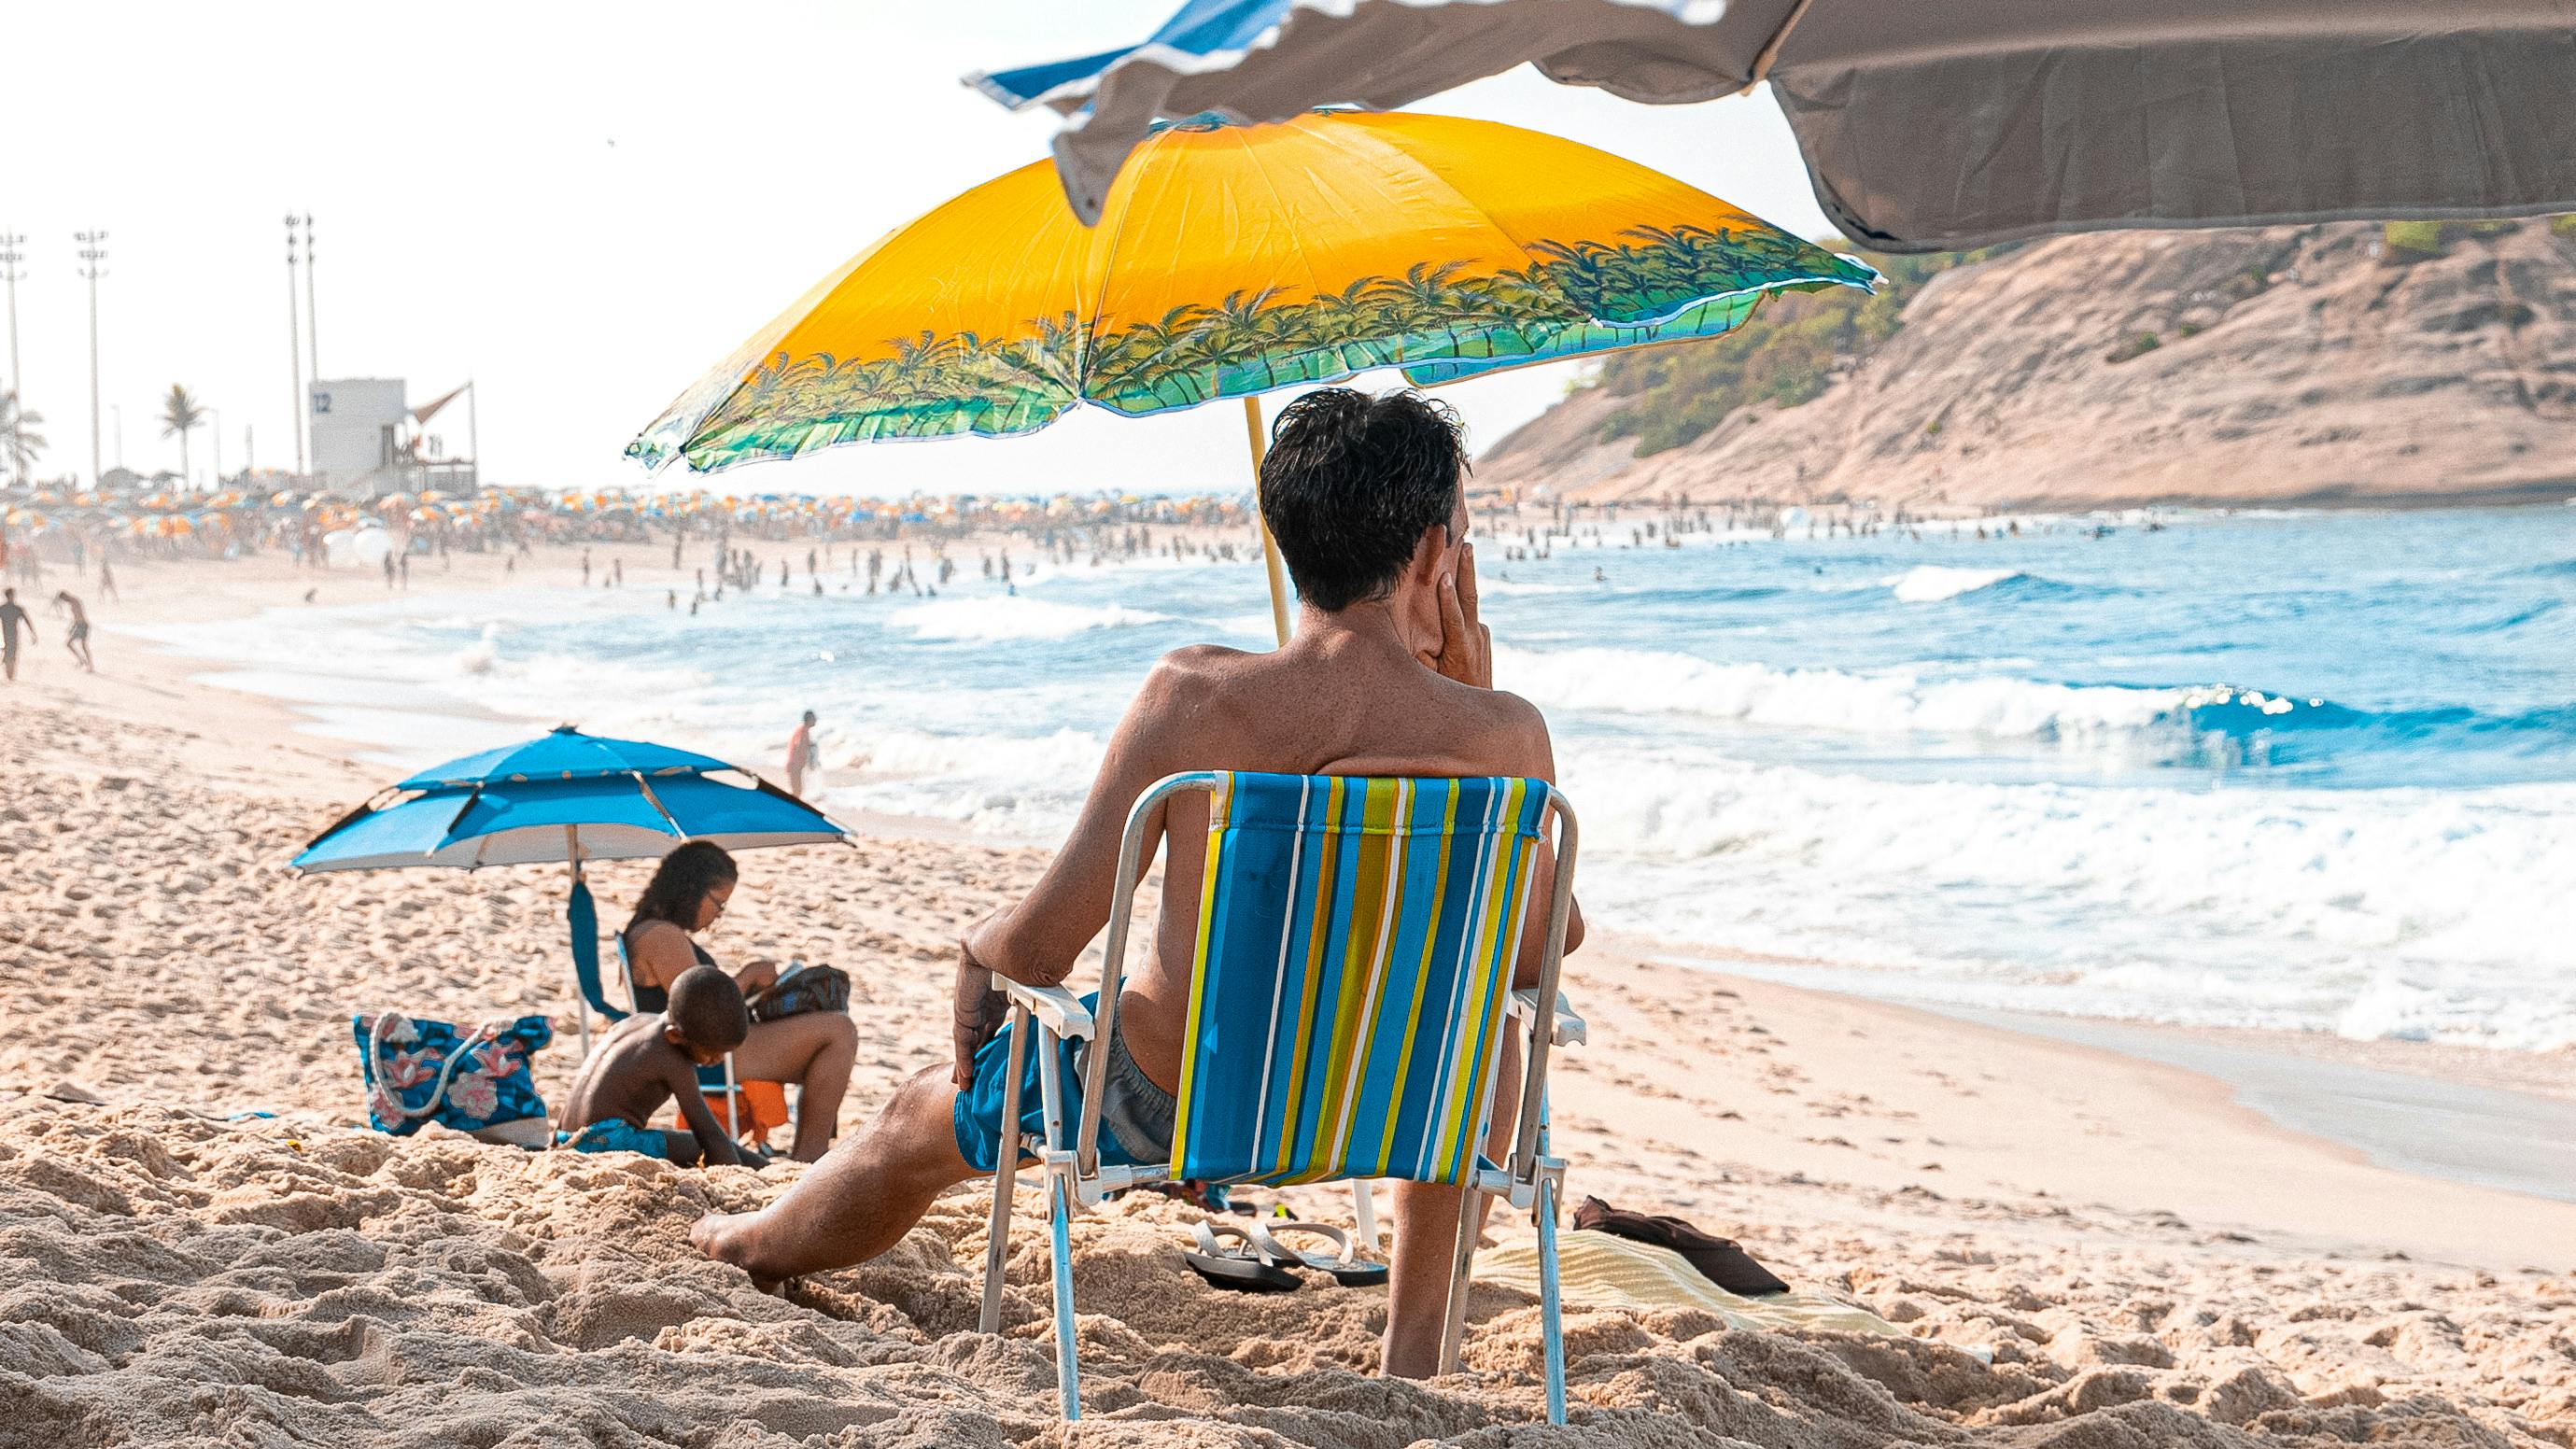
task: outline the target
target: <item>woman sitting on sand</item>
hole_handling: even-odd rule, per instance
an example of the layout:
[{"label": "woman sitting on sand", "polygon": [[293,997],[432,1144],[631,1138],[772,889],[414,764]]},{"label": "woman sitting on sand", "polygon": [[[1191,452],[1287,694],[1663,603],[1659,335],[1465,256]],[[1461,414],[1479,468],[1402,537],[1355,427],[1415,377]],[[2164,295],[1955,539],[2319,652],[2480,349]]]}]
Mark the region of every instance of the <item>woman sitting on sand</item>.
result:
[{"label": "woman sitting on sand", "polygon": [[[669,985],[694,966],[718,964],[692,937],[712,927],[726,910],[738,883],[738,869],[728,853],[710,842],[692,840],[664,856],[623,933],[634,1009],[642,1014],[665,1010]],[[736,1079],[798,1084],[797,1128],[791,1155],[800,1162],[819,1160],[834,1138],[838,1110],[851,1076],[856,1054],[856,1027],[845,1011],[818,1011],[752,1024],[747,1039],[733,1053]],[[777,980],[775,965],[761,960],[732,973],[746,996],[756,995]]]}]

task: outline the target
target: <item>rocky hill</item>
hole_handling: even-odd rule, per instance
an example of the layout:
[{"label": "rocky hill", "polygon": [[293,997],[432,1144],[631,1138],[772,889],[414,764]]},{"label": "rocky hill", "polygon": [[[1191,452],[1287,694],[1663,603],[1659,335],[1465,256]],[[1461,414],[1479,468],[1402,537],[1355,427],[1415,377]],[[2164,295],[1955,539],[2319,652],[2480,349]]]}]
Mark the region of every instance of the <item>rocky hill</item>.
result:
[{"label": "rocky hill", "polygon": [[[2347,224],[2191,233],[2128,232],[2057,238],[1941,272],[1908,288],[1893,328],[1849,328],[1823,383],[1727,408],[1675,391],[1694,384],[1690,368],[1624,359],[1489,451],[1477,466],[1478,483],[1597,499],[1740,496],[1809,502],[1864,501],[1929,510],[2170,502],[2303,504],[2541,498],[2576,492],[2576,228],[2564,219],[2474,226]],[[1707,416],[1687,429],[1651,426],[1694,404]],[[1741,335],[1691,347],[1742,345]]]}]

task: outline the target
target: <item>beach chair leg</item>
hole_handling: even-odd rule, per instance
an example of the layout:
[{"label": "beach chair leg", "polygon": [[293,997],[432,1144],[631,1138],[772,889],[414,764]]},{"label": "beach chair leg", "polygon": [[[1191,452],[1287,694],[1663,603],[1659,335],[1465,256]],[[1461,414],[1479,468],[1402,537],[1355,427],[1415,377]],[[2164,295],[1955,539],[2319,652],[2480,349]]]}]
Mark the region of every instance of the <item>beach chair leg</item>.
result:
[{"label": "beach chair leg", "polygon": [[1001,1299],[1013,1195],[1019,1156],[1018,1118],[1020,1110],[1021,1080],[1031,1015],[1024,1007],[1013,1014],[1003,1090],[1002,1110],[997,1133],[994,1195],[989,1223],[986,1275],[978,1332],[989,1334],[999,1332]]},{"label": "beach chair leg", "polygon": [[1074,1157],[1067,1148],[1059,1071],[1062,1043],[1052,1030],[1039,1029],[1039,1067],[1045,1136],[1048,1151],[1050,1228],[1060,1408],[1066,1422],[1079,1420],[1080,1403],[1069,1239]]},{"label": "beach chair leg", "polygon": [[1357,1177],[1352,1183],[1354,1198],[1356,1242],[1365,1253],[1373,1257],[1380,1252],[1374,1205],[1374,1184],[1372,1180]]},{"label": "beach chair leg", "polygon": [[738,1087],[735,1074],[733,1054],[728,1053],[724,1060],[726,1119],[729,1140],[738,1150],[742,1135],[738,1123],[737,1101]]},{"label": "beach chair leg", "polygon": [[1478,1241],[1480,1193],[1469,1186],[1461,1190],[1460,1211],[1452,1279],[1450,1284],[1441,1344],[1440,1373],[1446,1375],[1458,1372],[1466,1307],[1473,1257]]},{"label": "beach chair leg", "polygon": [[1553,1174],[1543,1174],[1538,1184],[1535,1208],[1539,1250],[1540,1286],[1547,1415],[1549,1424],[1561,1426],[1566,1423],[1566,1396],[1556,1224],[1557,1184]]},{"label": "beach chair leg", "polygon": [[1053,1287],[1060,1404],[1063,1419],[1072,1423],[1080,1418],[1079,1384],[1069,1238],[1070,1191],[1070,1156],[1051,1172],[1050,1204]]},{"label": "beach chair leg", "polygon": [[1534,1214],[1539,1243],[1541,1302],[1547,1412],[1551,1424],[1561,1426],[1566,1422],[1565,1375],[1557,1233],[1557,1214],[1562,1194],[1564,1163],[1552,1157],[1549,1097],[1542,1091],[1539,1102],[1539,1129],[1536,1142],[1539,1157]]}]

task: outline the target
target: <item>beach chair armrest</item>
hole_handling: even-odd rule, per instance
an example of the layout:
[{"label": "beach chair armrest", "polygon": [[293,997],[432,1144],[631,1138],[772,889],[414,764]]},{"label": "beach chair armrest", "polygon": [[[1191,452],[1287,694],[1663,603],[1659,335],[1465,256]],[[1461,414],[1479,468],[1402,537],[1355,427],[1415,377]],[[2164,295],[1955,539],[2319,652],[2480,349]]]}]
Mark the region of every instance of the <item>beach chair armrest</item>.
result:
[{"label": "beach chair armrest", "polygon": [[1060,1038],[1089,1038],[1095,1029],[1092,1014],[1079,997],[1061,986],[1032,986],[997,975],[993,979],[1014,1004],[1027,1009]]},{"label": "beach chair armrest", "polygon": [[[1580,1044],[1586,1042],[1588,1029],[1584,1020],[1572,1010],[1565,996],[1560,991],[1554,1005],[1554,1015],[1551,1042],[1557,1046]],[[1534,1019],[1539,1009],[1536,991],[1531,989],[1513,991],[1512,1014]]]}]

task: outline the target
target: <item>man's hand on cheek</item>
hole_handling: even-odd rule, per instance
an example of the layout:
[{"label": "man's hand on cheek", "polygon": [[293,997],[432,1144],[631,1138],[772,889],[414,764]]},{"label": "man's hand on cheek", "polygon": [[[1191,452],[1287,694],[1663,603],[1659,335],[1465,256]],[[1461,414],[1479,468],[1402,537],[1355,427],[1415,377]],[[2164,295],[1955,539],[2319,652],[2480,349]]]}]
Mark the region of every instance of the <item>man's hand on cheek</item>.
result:
[{"label": "man's hand on cheek", "polygon": [[1461,544],[1459,565],[1454,575],[1442,581],[1439,592],[1442,639],[1437,655],[1425,661],[1437,672],[1459,682],[1486,689],[1493,688],[1491,633],[1479,618],[1479,603],[1472,542]]}]

